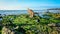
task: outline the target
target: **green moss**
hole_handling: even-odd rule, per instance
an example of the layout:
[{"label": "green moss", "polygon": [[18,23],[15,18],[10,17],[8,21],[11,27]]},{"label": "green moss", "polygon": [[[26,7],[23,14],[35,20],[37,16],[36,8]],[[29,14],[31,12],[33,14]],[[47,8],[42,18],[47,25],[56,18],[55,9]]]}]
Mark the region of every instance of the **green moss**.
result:
[{"label": "green moss", "polygon": [[[52,28],[48,26],[46,26],[50,23],[54,23],[52,22],[56,23],[60,22],[60,20],[56,20],[56,18],[53,18],[52,14],[48,13],[46,16],[46,13],[44,17],[36,16],[32,17],[34,18],[30,18],[29,15],[25,14],[16,15],[12,15],[4,16],[2,22],[3,25],[9,24],[10,22],[13,23],[8,26],[11,28],[12,28],[17,25],[21,28],[22,28],[27,31],[26,32],[27,34],[29,30],[29,33],[35,33],[33,34],[37,33],[37,34],[41,32],[42,33],[43,32],[44,33],[48,32],[46,33],[51,33],[52,32]],[[49,17],[50,18],[45,18],[45,16]],[[38,20],[39,20],[39,21],[38,22]],[[12,25],[13,24],[15,25]],[[54,29],[53,28],[53,30],[54,30]]]}]

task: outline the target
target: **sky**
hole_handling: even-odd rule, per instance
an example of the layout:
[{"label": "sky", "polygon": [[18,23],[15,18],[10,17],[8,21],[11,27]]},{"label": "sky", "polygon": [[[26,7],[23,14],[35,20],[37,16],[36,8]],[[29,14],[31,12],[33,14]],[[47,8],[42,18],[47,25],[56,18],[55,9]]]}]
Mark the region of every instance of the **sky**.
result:
[{"label": "sky", "polygon": [[51,8],[60,8],[60,0],[0,0],[0,10],[26,10],[28,8],[36,10],[44,9]]}]

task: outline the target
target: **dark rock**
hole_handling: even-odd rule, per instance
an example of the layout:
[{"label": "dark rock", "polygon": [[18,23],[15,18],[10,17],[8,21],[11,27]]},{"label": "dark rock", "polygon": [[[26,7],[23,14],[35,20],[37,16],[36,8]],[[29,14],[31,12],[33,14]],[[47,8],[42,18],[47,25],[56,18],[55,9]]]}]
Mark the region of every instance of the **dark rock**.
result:
[{"label": "dark rock", "polygon": [[56,26],[59,27],[60,27],[60,23],[56,23]]},{"label": "dark rock", "polygon": [[22,29],[24,28],[19,28],[19,30],[18,31],[24,34],[25,34],[26,30]]}]

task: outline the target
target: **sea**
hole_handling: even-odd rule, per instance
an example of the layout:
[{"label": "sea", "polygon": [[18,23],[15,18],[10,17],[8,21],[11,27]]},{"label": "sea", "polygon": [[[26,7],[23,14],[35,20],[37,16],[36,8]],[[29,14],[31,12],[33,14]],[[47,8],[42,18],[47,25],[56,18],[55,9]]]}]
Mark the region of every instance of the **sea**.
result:
[{"label": "sea", "polygon": [[[15,15],[24,14],[28,14],[28,11],[26,10],[0,10],[0,14],[3,15]],[[33,11],[38,13],[41,14],[45,11],[41,10],[33,10]]]},{"label": "sea", "polygon": [[[28,11],[27,10],[0,10],[0,15],[20,15],[20,14],[28,14]],[[46,10],[33,10],[35,12],[39,13],[39,15],[42,15],[43,13],[46,12]],[[55,11],[53,10],[51,12],[59,12],[57,11],[56,10]],[[60,12],[60,11],[59,11]]]}]

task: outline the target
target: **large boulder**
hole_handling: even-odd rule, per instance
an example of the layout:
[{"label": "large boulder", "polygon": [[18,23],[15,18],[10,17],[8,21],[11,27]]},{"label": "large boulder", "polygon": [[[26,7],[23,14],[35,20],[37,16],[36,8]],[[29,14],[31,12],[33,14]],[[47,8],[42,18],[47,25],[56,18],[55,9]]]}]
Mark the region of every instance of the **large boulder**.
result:
[{"label": "large boulder", "polygon": [[30,16],[31,19],[34,15],[34,14],[33,10],[28,8],[28,12]]}]

